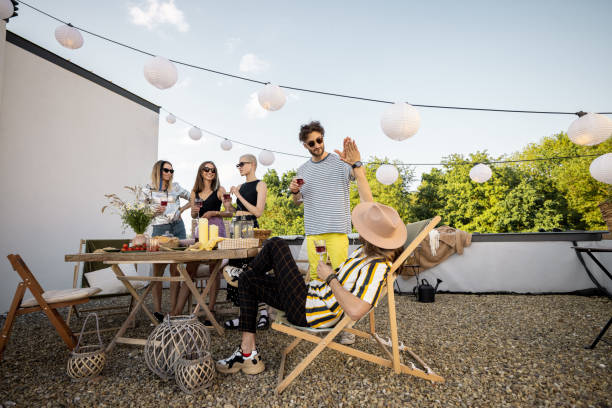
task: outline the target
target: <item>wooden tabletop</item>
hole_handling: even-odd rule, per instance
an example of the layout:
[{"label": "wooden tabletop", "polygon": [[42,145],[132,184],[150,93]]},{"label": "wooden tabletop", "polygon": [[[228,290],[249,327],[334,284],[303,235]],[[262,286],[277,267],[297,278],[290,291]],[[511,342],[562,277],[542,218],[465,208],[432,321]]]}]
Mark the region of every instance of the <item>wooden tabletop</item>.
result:
[{"label": "wooden tabletop", "polygon": [[249,248],[247,249],[230,249],[206,251],[170,251],[148,252],[119,252],[97,253],[69,254],[65,255],[65,262],[96,262],[119,263],[158,263],[162,262],[175,263],[193,262],[211,260],[244,258],[255,257],[261,248]]}]

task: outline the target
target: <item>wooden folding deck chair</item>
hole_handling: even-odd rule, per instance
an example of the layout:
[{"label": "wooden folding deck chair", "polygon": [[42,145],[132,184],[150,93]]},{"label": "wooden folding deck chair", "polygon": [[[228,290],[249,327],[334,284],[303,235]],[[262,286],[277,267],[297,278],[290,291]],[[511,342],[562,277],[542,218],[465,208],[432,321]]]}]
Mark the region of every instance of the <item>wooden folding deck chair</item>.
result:
[{"label": "wooden folding deck chair", "polygon": [[[90,296],[100,291],[100,288],[74,289],[45,292],[25,263],[19,255],[12,254],[7,256],[13,268],[21,277],[21,281],[18,285],[0,336],[0,362],[7,344],[15,317],[24,314],[40,311],[44,312],[70,350],[77,346],[75,337],[57,309],[63,307],[70,307],[74,305],[88,303]],[[30,291],[35,298],[23,301],[26,289]]]},{"label": "wooden folding deck chair", "polygon": [[[419,244],[439,222],[441,218],[437,216],[427,222],[421,222],[408,225],[409,235],[405,249],[392,265],[384,285],[387,290],[382,292],[381,299],[386,294],[388,298],[388,308],[391,339],[386,341],[376,333],[374,313],[375,308],[372,308],[368,314],[370,319],[369,333],[351,328],[356,322],[346,315],[333,328],[319,329],[294,326],[282,318],[272,324],[273,329],[295,337],[282,353],[276,393],[281,393],[326,347],[346,354],[390,368],[397,374],[404,373],[435,382],[444,382],[443,378],[432,371],[420,357],[398,340],[393,284],[395,280],[395,273],[398,269]],[[387,358],[383,358],[333,341],[336,336],[343,330],[364,338],[371,338],[377,342],[383,351]],[[316,344],[315,348],[284,378],[284,368],[287,356],[303,339]],[[417,368],[412,362],[409,366],[402,363],[400,359],[400,351],[406,351],[422,366],[424,370]],[[328,333],[323,337],[319,337],[315,334]],[[410,240],[411,234],[415,239]],[[418,231],[414,231],[416,225]]]}]

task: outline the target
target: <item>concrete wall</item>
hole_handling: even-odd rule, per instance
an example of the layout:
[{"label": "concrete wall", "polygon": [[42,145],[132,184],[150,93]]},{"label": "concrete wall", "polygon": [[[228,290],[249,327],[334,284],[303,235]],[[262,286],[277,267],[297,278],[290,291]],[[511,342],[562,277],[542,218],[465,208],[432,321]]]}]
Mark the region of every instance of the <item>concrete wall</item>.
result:
[{"label": "concrete wall", "polygon": [[108,238],[134,235],[130,230],[123,236],[118,215],[100,213],[105,193],[121,193],[122,197],[131,198],[122,186],[147,182],[152,165],[157,159],[158,137],[158,113],[12,44],[5,41],[3,32],[0,41],[0,56],[5,56],[0,63],[1,102],[0,109],[0,172],[2,179],[0,214],[0,246],[2,283],[0,287],[0,314],[8,310],[18,279],[6,258],[9,253],[20,253],[46,290],[72,287],[73,265],[64,262],[64,254],[77,252],[80,238]]}]

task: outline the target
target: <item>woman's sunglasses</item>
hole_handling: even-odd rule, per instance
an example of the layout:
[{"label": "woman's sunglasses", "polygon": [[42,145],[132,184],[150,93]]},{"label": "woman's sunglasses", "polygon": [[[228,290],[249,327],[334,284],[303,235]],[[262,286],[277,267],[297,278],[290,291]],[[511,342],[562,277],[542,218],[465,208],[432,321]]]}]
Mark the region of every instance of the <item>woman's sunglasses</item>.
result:
[{"label": "woman's sunglasses", "polygon": [[173,174],[174,172],[174,170],[172,169],[164,168],[162,169],[164,173],[168,173]]},{"label": "woman's sunglasses", "polygon": [[211,173],[215,174],[216,173],[216,169],[215,168],[211,168],[205,167],[201,169],[203,170],[201,171],[203,171],[207,173]]},{"label": "woman's sunglasses", "polygon": [[313,147],[315,146],[315,142],[320,145],[321,144],[323,143],[323,137],[320,137],[315,140],[312,140],[308,142],[307,141],[307,145],[312,148]]},{"label": "woman's sunglasses", "polygon": [[237,168],[241,168],[246,164],[252,163],[250,162],[239,162],[236,166]]}]

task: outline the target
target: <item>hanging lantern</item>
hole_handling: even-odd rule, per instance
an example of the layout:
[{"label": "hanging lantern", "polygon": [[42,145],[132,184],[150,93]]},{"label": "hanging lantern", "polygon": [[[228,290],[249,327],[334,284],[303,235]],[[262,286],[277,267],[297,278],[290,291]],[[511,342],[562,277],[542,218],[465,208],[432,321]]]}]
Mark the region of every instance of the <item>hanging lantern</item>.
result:
[{"label": "hanging lantern", "polygon": [[144,75],[148,82],[160,89],[166,89],[171,87],[176,84],[178,77],[177,69],[173,63],[165,58],[157,56],[147,62],[144,67]]},{"label": "hanging lantern", "polygon": [[170,124],[174,124],[176,122],[176,118],[173,114],[169,113],[166,117],[166,121]]},{"label": "hanging lantern", "polygon": [[259,161],[262,165],[266,166],[270,166],[274,162],[275,158],[274,153],[267,150],[262,150],[259,155]]},{"label": "hanging lantern", "polygon": [[394,140],[401,141],[406,139],[416,134],[420,126],[420,116],[418,110],[408,103],[398,102],[392,105],[386,110],[381,119],[381,126],[384,133],[390,138]]},{"label": "hanging lantern", "polygon": [[221,142],[221,147],[224,151],[228,151],[232,149],[233,145],[231,141],[227,139],[226,139]]},{"label": "hanging lantern", "polygon": [[570,140],[576,144],[590,146],[596,145],[605,141],[612,135],[612,119],[600,114],[594,113],[587,113],[572,122],[568,129],[567,133]]},{"label": "hanging lantern", "polygon": [[13,16],[14,10],[13,3],[9,0],[0,0],[0,20],[4,20],[9,18]]},{"label": "hanging lantern", "polygon": [[612,153],[607,153],[600,156],[593,160],[589,168],[592,177],[601,182],[608,184],[612,184]]},{"label": "hanging lantern", "polygon": [[388,164],[383,164],[377,169],[376,173],[376,177],[378,181],[382,184],[386,185],[390,185],[396,182],[397,178],[398,180],[399,173],[397,169],[394,165]]},{"label": "hanging lantern", "polygon": [[266,84],[258,93],[258,100],[260,105],[265,109],[271,111],[275,111],[281,109],[284,105],[286,101],[286,96],[283,90],[279,86],[271,84]]},{"label": "hanging lantern", "polygon": [[492,174],[492,170],[488,165],[480,163],[476,165],[470,170],[469,175],[471,179],[475,182],[479,183],[483,183],[487,181],[491,178]]},{"label": "hanging lantern", "polygon": [[190,138],[197,141],[198,140],[200,140],[202,136],[202,133],[200,129],[194,126],[195,127],[190,128],[189,132],[188,133]]},{"label": "hanging lantern", "polygon": [[83,46],[84,41],[82,36],[79,30],[69,24],[67,25],[62,25],[56,28],[55,33],[55,37],[58,42],[63,46],[70,49],[77,49]]}]

